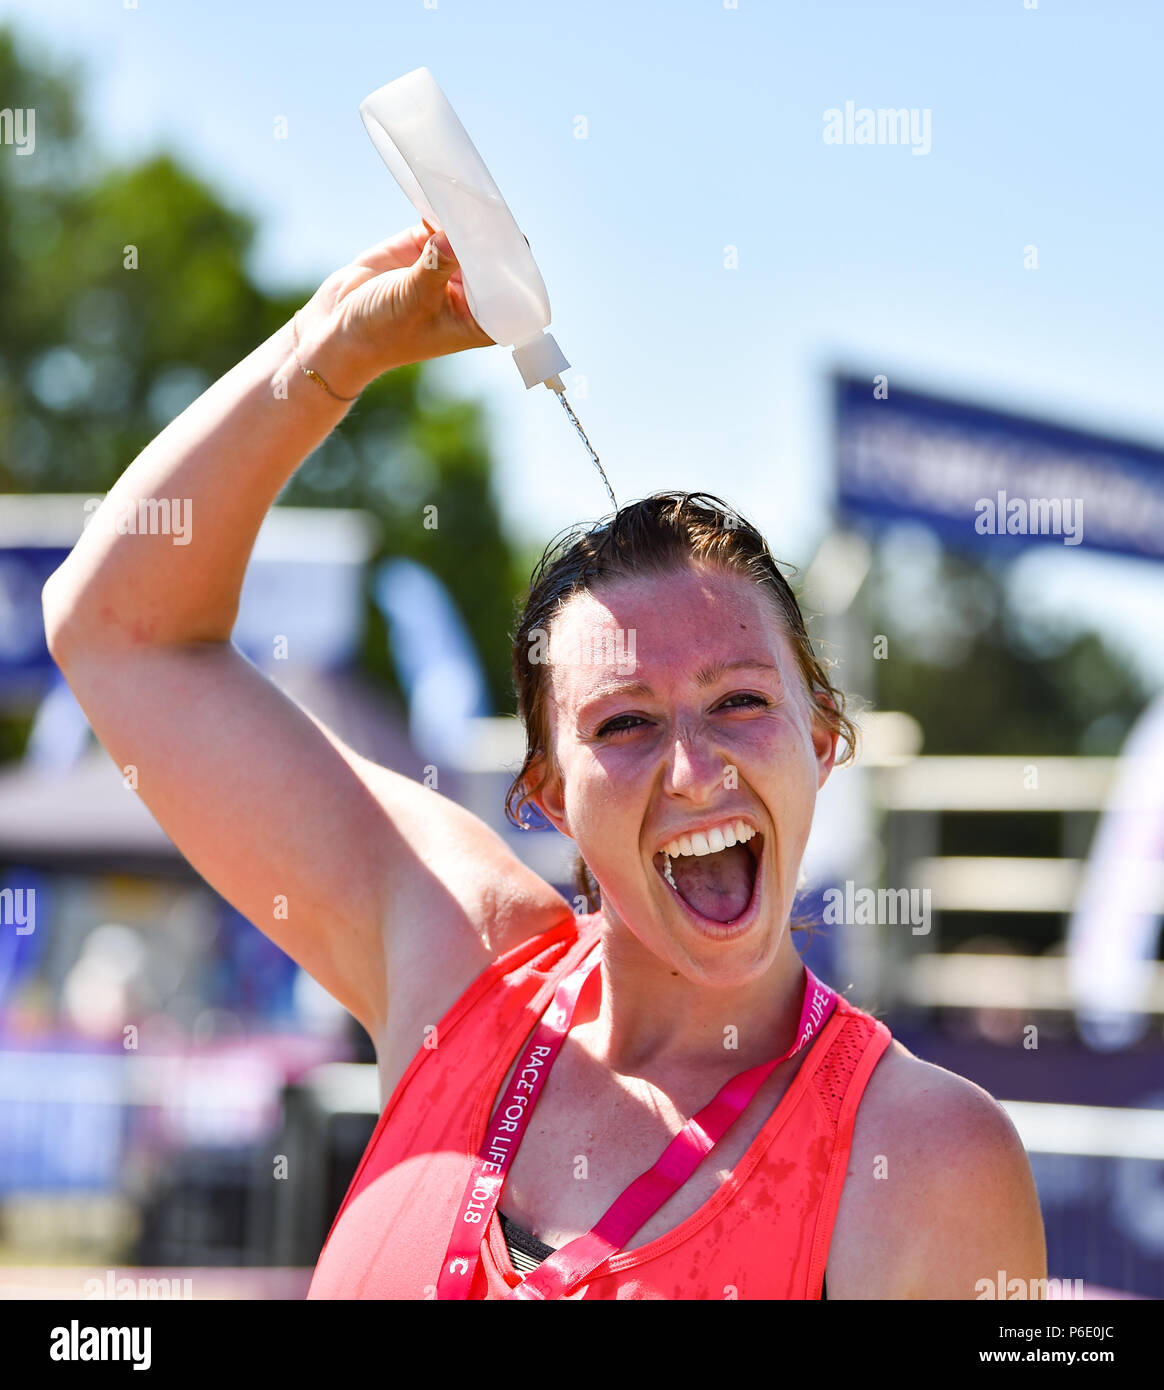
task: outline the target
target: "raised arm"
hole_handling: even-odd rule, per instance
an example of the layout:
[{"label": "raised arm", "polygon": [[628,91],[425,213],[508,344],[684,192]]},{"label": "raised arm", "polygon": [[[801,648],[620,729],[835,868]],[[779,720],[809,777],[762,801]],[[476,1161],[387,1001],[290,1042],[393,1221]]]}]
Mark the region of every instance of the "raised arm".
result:
[{"label": "raised arm", "polygon": [[[365,385],[393,367],[492,342],[470,316],[454,259],[437,254],[422,225],[392,237],[331,276],[297,315],[197,399],[142,451],[111,489],[70,555],[44,586],[43,603],[48,646],[103,744],[120,768],[134,767],[138,794],[195,869],[351,1011],[375,1038],[385,1021],[396,969],[423,983],[418,957],[468,979],[521,933],[540,930],[565,903],[521,864],[483,823],[439,794],[362,758],[259,673],[230,642],[246,567],[263,518],[294,470],[329,434]],[[179,498],[190,524],[188,534],[118,534],[114,519],[127,502]],[[331,391],[304,375],[299,364],[314,370]]]}]

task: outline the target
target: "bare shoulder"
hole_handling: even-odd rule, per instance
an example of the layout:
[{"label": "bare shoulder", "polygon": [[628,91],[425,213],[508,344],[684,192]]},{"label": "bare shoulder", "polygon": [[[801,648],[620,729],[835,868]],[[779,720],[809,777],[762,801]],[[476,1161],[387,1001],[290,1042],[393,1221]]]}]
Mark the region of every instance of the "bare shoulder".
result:
[{"label": "bare shoulder", "polygon": [[995,1281],[1001,1269],[1011,1278],[1037,1280],[1045,1277],[1045,1247],[1042,1220],[1030,1166],[1020,1138],[1004,1108],[985,1090],[964,1077],[922,1060],[894,1040],[874,1069],[857,1113],[850,1156],[828,1260],[827,1279],[830,1299],[973,1299],[983,1296],[982,1280]]}]

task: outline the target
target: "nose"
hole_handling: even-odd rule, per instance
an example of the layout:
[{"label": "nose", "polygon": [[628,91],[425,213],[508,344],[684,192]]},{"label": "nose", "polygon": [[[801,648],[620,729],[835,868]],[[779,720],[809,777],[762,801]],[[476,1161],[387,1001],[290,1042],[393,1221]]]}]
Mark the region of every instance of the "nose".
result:
[{"label": "nose", "polygon": [[676,733],[669,747],[663,779],[664,790],[670,795],[698,802],[713,800],[725,787],[725,758],[705,732],[695,729],[686,729]]}]

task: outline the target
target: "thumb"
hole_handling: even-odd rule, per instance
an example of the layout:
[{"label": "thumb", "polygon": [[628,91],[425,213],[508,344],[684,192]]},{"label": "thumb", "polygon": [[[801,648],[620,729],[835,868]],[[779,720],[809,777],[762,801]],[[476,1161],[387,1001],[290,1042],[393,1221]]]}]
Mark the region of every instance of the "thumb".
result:
[{"label": "thumb", "polygon": [[442,230],[430,237],[414,267],[415,271],[428,283],[445,284],[458,265],[447,236]]}]

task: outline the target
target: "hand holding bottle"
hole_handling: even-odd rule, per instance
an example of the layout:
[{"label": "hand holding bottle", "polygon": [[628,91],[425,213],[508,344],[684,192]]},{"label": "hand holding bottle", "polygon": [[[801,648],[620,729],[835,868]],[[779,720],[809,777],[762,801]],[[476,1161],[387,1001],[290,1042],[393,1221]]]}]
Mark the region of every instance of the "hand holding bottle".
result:
[{"label": "hand holding bottle", "polygon": [[302,360],[320,371],[339,394],[354,394],[389,369],[495,343],[478,325],[469,311],[461,271],[443,231],[434,236],[427,222],[421,222],[368,249],[326,279],[298,316]]}]

